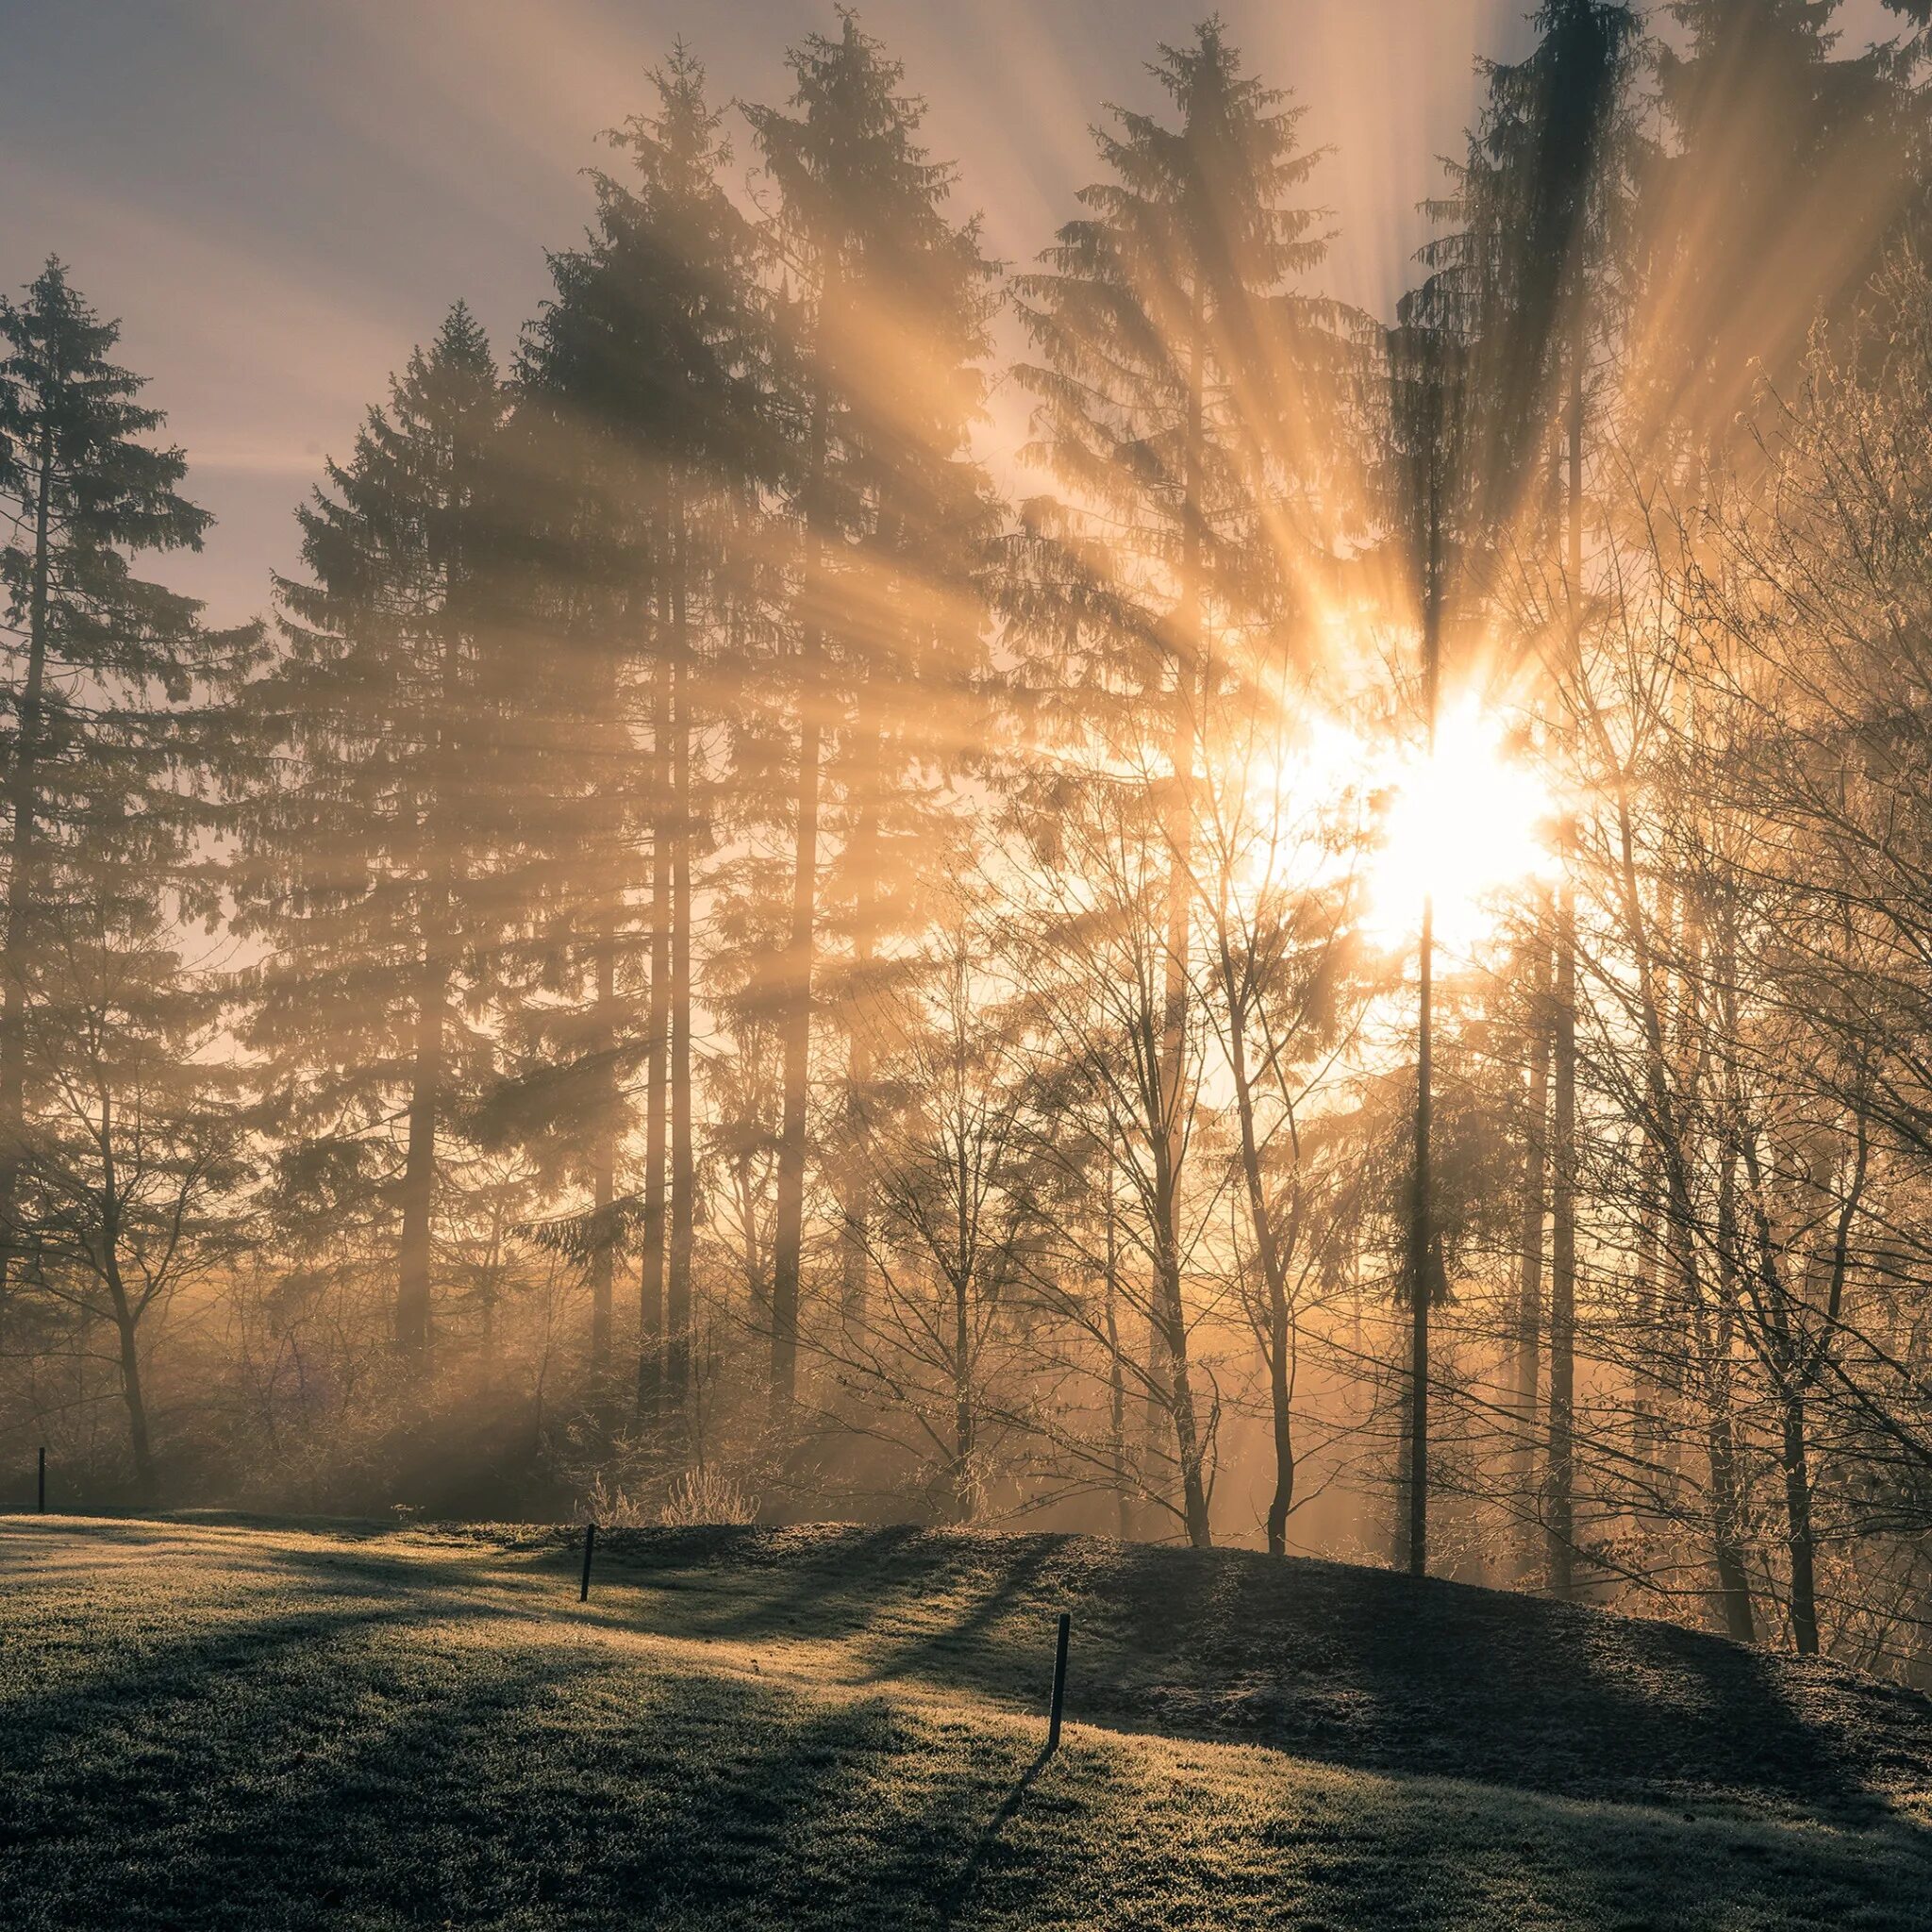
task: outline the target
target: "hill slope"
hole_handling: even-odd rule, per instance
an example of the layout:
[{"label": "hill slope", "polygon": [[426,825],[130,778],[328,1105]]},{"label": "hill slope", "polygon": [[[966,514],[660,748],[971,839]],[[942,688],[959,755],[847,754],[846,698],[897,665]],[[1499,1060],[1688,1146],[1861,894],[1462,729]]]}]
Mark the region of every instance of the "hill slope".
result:
[{"label": "hill slope", "polygon": [[[825,1529],[617,1532],[601,1543],[591,1602],[576,1603],[576,1552],[558,1534],[0,1518],[0,1924],[33,1926],[733,1926],[1924,1927],[1932,1918],[1932,1702],[1824,1664],[1802,1665],[1672,1627],[1342,1566],[1137,1548],[1089,1539]],[[1060,1755],[1039,1765],[1054,1612],[1074,1613],[1070,1724]]]}]

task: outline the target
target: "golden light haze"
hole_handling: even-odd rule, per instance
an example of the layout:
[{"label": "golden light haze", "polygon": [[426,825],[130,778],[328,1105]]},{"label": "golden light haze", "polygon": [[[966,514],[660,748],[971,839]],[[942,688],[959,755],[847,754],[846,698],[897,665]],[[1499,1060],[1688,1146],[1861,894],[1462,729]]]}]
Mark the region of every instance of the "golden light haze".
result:
[{"label": "golden light haze", "polygon": [[0,484],[9,538],[0,970],[0,1445],[44,1429],[95,1497],[472,1515],[720,1513],[1015,1524],[1325,1554],[1662,1613],[1917,1674],[1932,1500],[1924,1265],[1932,1256],[1932,904],[1924,737],[1932,516],[1932,25],[1914,0],[1232,5],[1203,21],[1160,6],[525,6],[49,9],[10,43]]}]

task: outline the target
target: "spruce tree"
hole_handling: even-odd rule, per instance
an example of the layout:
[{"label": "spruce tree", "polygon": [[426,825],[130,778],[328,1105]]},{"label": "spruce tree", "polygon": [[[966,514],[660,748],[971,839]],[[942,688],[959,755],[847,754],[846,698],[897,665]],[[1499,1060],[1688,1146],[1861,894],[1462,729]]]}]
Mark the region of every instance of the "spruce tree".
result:
[{"label": "spruce tree", "polygon": [[[547,856],[544,895],[556,907],[575,902],[582,929],[561,957],[591,984],[590,1027],[579,1046],[596,1087],[590,1138],[593,1217],[612,1216],[623,1071],[641,1060],[646,1077],[644,1174],[629,1207],[641,1241],[640,1411],[649,1415],[661,1392],[677,1414],[688,1394],[696,1163],[692,1103],[694,869],[708,841],[704,732],[719,709],[713,685],[742,602],[765,445],[763,314],[751,228],[720,186],[729,156],[697,61],[680,45],[652,79],[658,105],[609,137],[631,166],[624,176],[596,174],[597,219],[584,247],[553,258],[556,294],[528,333],[519,365],[517,431],[539,451],[540,517],[564,592],[556,608],[583,677],[578,704],[599,756],[586,775],[583,736],[557,737],[553,750],[590,779],[577,806],[534,835]],[[592,1248],[593,1295],[606,1330],[615,1224]],[[627,852],[641,838],[651,852],[647,907],[636,907]],[[570,794],[569,773],[537,790],[551,802]],[[646,972],[634,935],[641,922],[649,955]]]},{"label": "spruce tree", "polygon": [[1714,456],[1714,443],[1739,441],[1731,428],[1761,383],[1786,396],[1819,309],[1845,309],[1916,206],[1902,163],[1923,141],[1922,105],[1912,100],[1910,66],[1881,46],[1848,54],[1840,44],[1839,0],[1671,0],[1665,9],[1678,31],[1659,43],[1657,76],[1670,139],[1647,184],[1645,379],[1651,433],[1688,441],[1700,463]]},{"label": "spruce tree", "polygon": [[[1553,648],[1546,648],[1549,684],[1580,703],[1583,671],[1585,441],[1592,396],[1608,387],[1597,363],[1613,348],[1630,296],[1634,184],[1641,160],[1631,104],[1641,23],[1621,0],[1547,0],[1531,18],[1538,39],[1521,62],[1488,65],[1488,97],[1451,196],[1429,207],[1453,230],[1421,252],[1433,273],[1404,304],[1404,325],[1391,341],[1395,444],[1403,452],[1396,514],[1421,592],[1425,728],[1432,743],[1444,630],[1452,604],[1473,610],[1496,591],[1494,558],[1512,559],[1553,537],[1561,560],[1546,576],[1563,587]],[[1576,1081],[1574,891],[1567,869],[1555,895],[1553,993],[1532,1017],[1533,1058],[1548,1054],[1554,1119],[1527,1129],[1525,1187],[1538,1205],[1524,1215],[1540,1248],[1547,1157],[1552,1221],[1547,1556],[1554,1589],[1572,1593]],[[1430,908],[1424,906],[1408,1285],[1412,1309],[1408,1554],[1413,1568],[1426,1561],[1428,1304],[1440,1295],[1429,1176]],[[1524,1299],[1540,1294],[1541,1257],[1525,1262]],[[1534,1409],[1535,1364],[1518,1402]],[[1541,478],[1561,475],[1556,502]]]},{"label": "spruce tree", "polygon": [[491,873],[502,800],[491,759],[497,660],[491,629],[491,452],[504,408],[496,371],[482,328],[459,302],[427,350],[413,352],[384,407],[371,408],[347,462],[328,464],[326,483],[298,513],[308,580],[279,579],[282,653],[249,692],[249,710],[278,774],[249,802],[234,879],[243,930],[263,945],[242,1036],[264,1061],[286,1168],[329,1171],[381,1207],[395,1227],[394,1346],[417,1373],[430,1354],[440,1140],[489,1066],[490,1039],[475,1023],[501,920]]},{"label": "spruce tree", "polygon": [[949,841],[936,785],[971,736],[970,691],[982,648],[978,574],[990,527],[989,488],[967,445],[982,392],[989,272],[974,225],[949,219],[953,169],[930,159],[917,140],[924,104],[902,92],[902,71],[846,12],[837,38],[811,36],[792,56],[792,110],[747,109],[776,198],[767,238],[786,284],[777,391],[788,441],[780,480],[799,545],[783,639],[783,686],[795,748],[788,797],[771,799],[772,815],[790,822],[792,844],[787,941],[761,978],[779,1018],[784,1074],[772,1293],[774,1412],[789,1409],[797,1380],[812,1026],[823,932],[842,925],[848,972],[833,992],[847,1038],[845,1158],[839,1170],[846,1317],[861,1320],[868,1216],[860,1124],[873,1094],[872,1041],[904,966],[891,942],[926,925]]},{"label": "spruce tree", "polygon": [[23,1233],[18,1189],[29,1100],[29,1031],[34,1009],[65,997],[60,976],[47,962],[77,921],[148,905],[158,878],[192,886],[188,864],[207,814],[196,768],[226,755],[206,729],[215,689],[245,658],[253,633],[206,631],[197,602],[134,575],[130,561],[143,553],[199,547],[211,518],[178,493],[187,465],[181,450],[151,442],[165,417],[139,400],[145,380],[110,361],[121,327],[95,315],[52,258],[18,302],[0,305],[0,509],[11,530],[0,560],[5,588],[4,641],[11,659],[6,738],[7,891],[0,951],[0,1304]]}]

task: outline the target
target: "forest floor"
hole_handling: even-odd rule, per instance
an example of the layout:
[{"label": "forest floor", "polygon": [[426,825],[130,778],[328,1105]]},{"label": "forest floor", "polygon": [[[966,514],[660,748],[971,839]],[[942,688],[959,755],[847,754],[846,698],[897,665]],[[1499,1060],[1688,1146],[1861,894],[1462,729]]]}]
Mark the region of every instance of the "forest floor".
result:
[{"label": "forest floor", "polygon": [[[1125,1546],[1100,1539],[829,1528],[618,1531],[600,1536],[591,1602],[577,1602],[579,1551],[558,1531],[389,1529],[225,1518],[140,1520],[0,1517],[0,1925],[38,1927],[1915,1927],[1932,1925],[1932,1700],[1831,1665],[1760,1653],[1673,1626],[1342,1565]],[[1059,1753],[1041,1761],[1056,1612],[1074,1617],[1067,1727]]]}]

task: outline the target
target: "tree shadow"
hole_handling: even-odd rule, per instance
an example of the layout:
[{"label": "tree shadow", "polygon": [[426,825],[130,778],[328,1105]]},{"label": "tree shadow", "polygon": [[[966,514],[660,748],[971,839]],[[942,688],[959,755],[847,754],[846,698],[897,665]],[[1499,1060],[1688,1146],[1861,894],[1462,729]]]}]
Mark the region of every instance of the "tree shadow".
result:
[{"label": "tree shadow", "polygon": [[[359,1545],[325,1568],[325,1551],[275,1550],[279,1574],[236,1590],[220,1568],[158,1568],[148,1588],[178,1590],[179,1629],[144,1608],[142,1570],[129,1566],[71,1612],[101,1667],[10,1699],[0,1735],[0,1923],[58,1926],[507,1924],[699,1928],[1158,1924],[1184,1928],[1304,1922],[1422,1931],[1514,1922],[1514,1905],[1558,1881],[1571,1923],[1826,1924],[1873,1867],[1885,1896],[1858,1923],[1905,1926],[1932,1870],[1924,1835],[1893,1826],[1869,1833],[1580,1805],[1534,1788],[1557,1747],[1539,1731],[1523,1740],[1530,1761],[1482,1782],[1357,1775],[1368,1758],[1415,1755],[1463,1711],[1441,1687],[1408,1731],[1391,1673],[1427,1690],[1452,1663],[1418,1639],[1417,1622],[1439,1621],[1471,1701],[1495,1696],[1507,1724],[1539,1701],[1471,1662],[1488,1613],[1480,1592],[1434,1604],[1396,1586],[1387,1600],[1319,1575],[1217,1575],[1218,1564],[1187,1565],[1160,1607],[1140,1601],[1164,1566],[1094,1551],[1076,1624],[1090,1653],[1074,1679],[1081,1728],[1051,1759],[1035,1729],[997,1714],[1043,1664],[1049,1607],[1068,1599],[1070,1550],[1051,1541],[1008,1568],[981,1541],[933,1567],[941,1581],[924,1620],[905,1621],[908,1546],[883,1553],[877,1641],[919,1658],[922,1688],[1004,1668],[1001,1700],[895,1696],[862,1671],[826,1691],[585,1635],[608,1625],[658,1631],[650,1598],[579,1610],[568,1551],[479,1574],[474,1560]],[[1624,1701],[1688,1733],[1690,1760],[1708,1752],[1711,1722],[1746,1724],[1764,1699],[1807,1732],[1780,1661],[1679,1632],[1577,1614],[1550,1632],[1521,1633],[1505,1661],[1564,1659],[1585,1681],[1551,1720],[1560,1730]],[[1143,1679],[1219,1694],[1267,1671],[1374,1690],[1376,1731],[1295,1756],[1134,1746],[1106,1733],[1164,1727],[1108,1716],[1113,1679],[1130,1676],[1122,1629],[1158,1648]],[[1283,1623],[1305,1624],[1332,1583],[1359,1626],[1322,1618],[1281,1657]],[[476,1601],[491,1576],[556,1585],[556,1600]],[[824,1572],[823,1544],[811,1563],[766,1578],[787,1603]],[[1273,1742],[1269,1725],[1205,1726],[1215,1741]],[[859,1605],[874,1599],[863,1569],[841,1573]],[[955,1657],[933,1621],[969,1633]],[[1656,1681],[1618,1690],[1639,1663]]]},{"label": "tree shadow", "polygon": [[679,1560],[693,1548],[631,1531],[621,1559],[630,1575],[648,1570],[662,1592],[634,1612],[666,1634],[748,1641],[816,1639],[849,1643],[858,1683],[918,1682],[941,1691],[969,1691],[1014,1713],[1037,1708],[1053,1613],[1071,1606],[1081,1721],[1130,1732],[1260,1744],[1343,1768],[1465,1778],[1562,1796],[1663,1804],[1712,1799],[1781,1812],[1870,1817],[1889,1808],[1868,1768],[1889,1757],[1900,1786],[1932,1784],[1932,1699],[1834,1666],[1795,1660],[1679,1626],[1436,1579],[1243,1552],[1197,1553],[1063,1537],[829,1529],[747,1533],[745,1567],[733,1565],[733,1532],[707,1532],[697,1573]]},{"label": "tree shadow", "polygon": [[[901,1686],[972,1694],[997,1711],[1032,1714],[1041,1707],[1055,1611],[1074,1607],[1074,1710],[1082,1723],[1129,1733],[1257,1744],[1342,1769],[1459,1778],[1562,1797],[1668,1805],[1716,1803],[1774,1813],[1867,1820],[1889,1811],[1890,1791],[1932,1786],[1932,1700],[1827,1664],[1798,1661],[1683,1628],[1467,1586],[1309,1560],[1124,1546],[1098,1539],[831,1527],[618,1531],[600,1541],[591,1605],[575,1604],[578,1554],[564,1532],[458,1540],[447,1556],[412,1533],[408,1546],[308,1544],[293,1537],[236,1557],[251,1571],[302,1574],[325,1601],[425,1605],[476,1619],[539,1619],[691,1641],[840,1643],[810,1662],[846,1689]],[[86,1531],[121,1543],[143,1533],[119,1523]]]}]

